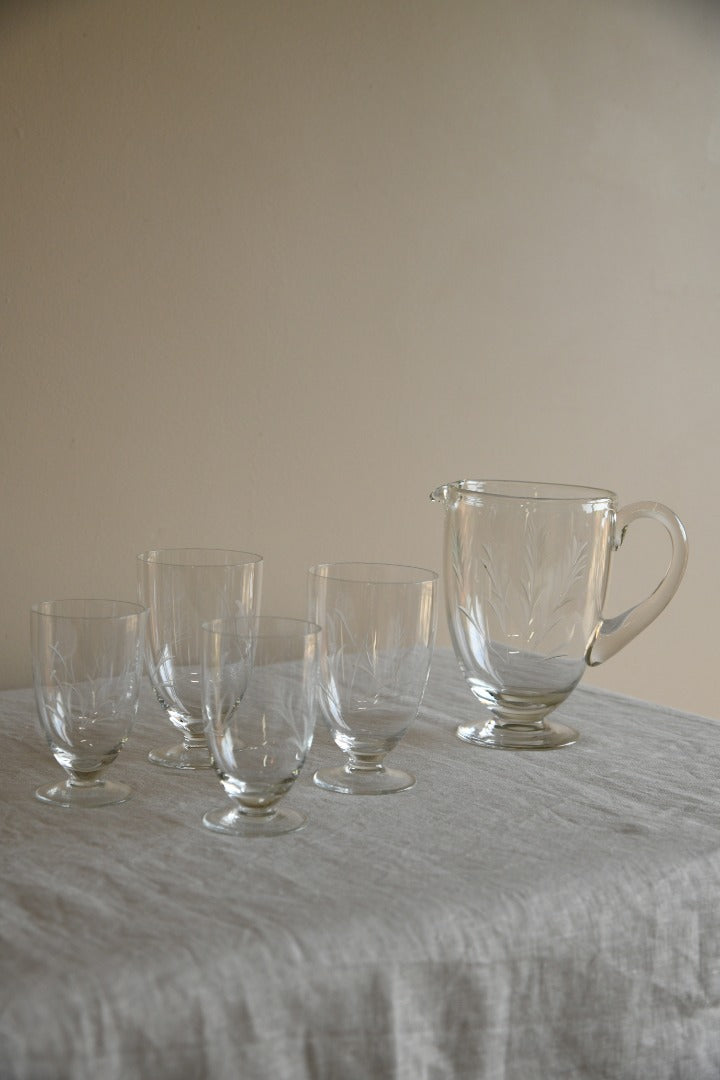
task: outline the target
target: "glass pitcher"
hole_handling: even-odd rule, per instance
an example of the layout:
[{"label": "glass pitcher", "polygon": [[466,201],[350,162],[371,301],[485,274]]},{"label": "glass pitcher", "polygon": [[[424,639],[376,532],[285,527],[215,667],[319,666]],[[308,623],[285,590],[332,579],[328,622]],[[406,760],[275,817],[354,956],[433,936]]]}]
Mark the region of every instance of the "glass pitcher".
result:
[{"label": "glass pitcher", "polygon": [[[489,711],[489,717],[457,728],[458,737],[478,745],[507,749],[548,749],[575,742],[578,732],[546,718],[579,683],[586,666],[600,664],[626,645],[661,613],[676,591],[685,571],[688,549],[684,526],[674,512],[658,502],[637,502],[618,510],[616,494],[607,490],[558,484],[478,480],[464,480],[439,486],[429,497],[445,507],[444,579],[448,624],[455,654],[472,693]],[[665,577],[649,597],[612,619],[602,616],[612,553],[619,548],[629,524],[640,517],[656,519],[669,531],[673,551]]]}]

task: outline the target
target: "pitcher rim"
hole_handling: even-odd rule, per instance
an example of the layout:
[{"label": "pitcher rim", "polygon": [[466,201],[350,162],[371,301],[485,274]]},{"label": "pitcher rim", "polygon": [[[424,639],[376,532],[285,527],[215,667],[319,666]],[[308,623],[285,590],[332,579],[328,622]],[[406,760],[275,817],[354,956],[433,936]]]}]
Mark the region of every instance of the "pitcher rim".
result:
[{"label": "pitcher rim", "polygon": [[617,496],[613,490],[587,485],[570,484],[558,482],[475,479],[463,479],[443,484],[432,491],[430,498],[434,501],[445,502],[450,491],[454,490],[461,495],[466,494],[521,501],[590,502],[616,502]]}]

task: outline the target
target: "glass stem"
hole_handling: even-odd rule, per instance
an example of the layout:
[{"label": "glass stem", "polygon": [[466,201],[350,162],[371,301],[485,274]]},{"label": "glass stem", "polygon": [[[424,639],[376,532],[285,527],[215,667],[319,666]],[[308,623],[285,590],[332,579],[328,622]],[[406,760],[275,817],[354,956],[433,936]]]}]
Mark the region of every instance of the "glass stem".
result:
[{"label": "glass stem", "polygon": [[384,770],[384,753],[374,753],[376,754],[349,752],[348,757],[349,759],[345,767],[345,771],[349,773],[358,772],[380,772]]},{"label": "glass stem", "polygon": [[274,816],[277,811],[277,807],[273,805],[269,806],[251,806],[236,803],[234,809],[233,818],[268,818]]},{"label": "glass stem", "polygon": [[183,736],[184,740],[184,745],[187,750],[202,750],[207,748],[207,742],[204,734],[194,735],[191,733],[186,731]]},{"label": "glass stem", "polygon": [[93,776],[89,777],[85,775],[79,775],[73,772],[69,772],[69,785],[76,788],[92,788],[105,782],[101,778],[100,780],[99,772]]}]

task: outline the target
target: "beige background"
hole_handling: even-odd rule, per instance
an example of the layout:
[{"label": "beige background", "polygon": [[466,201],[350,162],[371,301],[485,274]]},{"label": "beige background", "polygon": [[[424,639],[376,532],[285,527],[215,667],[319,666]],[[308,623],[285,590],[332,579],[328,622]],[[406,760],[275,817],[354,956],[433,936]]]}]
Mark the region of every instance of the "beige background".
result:
[{"label": "beige background", "polygon": [[[156,545],[245,547],[265,554],[265,611],[303,614],[305,567],[316,560],[358,558],[441,566],[442,513],[426,499],[435,484],[462,476],[563,480],[613,487],[626,502],[650,497],[673,505],[687,524],[692,555],[681,591],[662,617],[626,651],[587,677],[597,685],[719,716],[716,692],[718,379],[720,324],[720,20],[712,3],[621,0],[151,0],[6,0],[0,6],[0,281],[3,589],[0,610],[0,684],[28,684],[28,607],[33,600],[65,595],[135,596],[134,553]],[[611,607],[625,607],[652,587],[666,565],[666,541],[642,522],[619,554]]]}]

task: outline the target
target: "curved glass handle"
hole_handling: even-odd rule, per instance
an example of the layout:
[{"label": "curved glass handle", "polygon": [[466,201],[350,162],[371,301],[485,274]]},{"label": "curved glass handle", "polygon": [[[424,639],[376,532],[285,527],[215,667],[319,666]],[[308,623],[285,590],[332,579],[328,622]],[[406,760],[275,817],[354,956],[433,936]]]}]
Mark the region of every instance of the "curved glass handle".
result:
[{"label": "curved glass handle", "polygon": [[628,526],[637,518],[649,518],[659,521],[668,531],[672,544],[672,552],[669,566],[665,576],[651,595],[618,616],[602,619],[587,649],[586,662],[591,666],[596,666],[611,657],[649,625],[662,612],[677,590],[685,571],[688,555],[687,537],[683,524],[674,512],[662,504],[655,502],[636,502],[620,509],[616,515],[613,547],[616,551],[621,545]]}]

